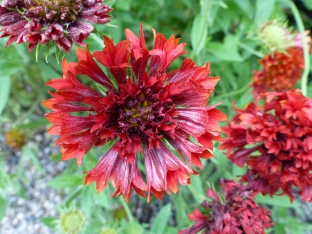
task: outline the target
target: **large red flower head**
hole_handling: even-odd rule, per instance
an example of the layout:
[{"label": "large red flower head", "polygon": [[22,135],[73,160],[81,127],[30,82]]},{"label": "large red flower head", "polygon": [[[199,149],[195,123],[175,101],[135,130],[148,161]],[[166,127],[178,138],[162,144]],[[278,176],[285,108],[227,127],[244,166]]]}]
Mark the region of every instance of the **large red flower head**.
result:
[{"label": "large red flower head", "polygon": [[94,29],[93,24],[104,24],[109,22],[109,15],[106,14],[113,10],[107,6],[102,4],[103,0],[3,0],[0,6],[0,31],[3,31],[0,37],[10,37],[6,45],[9,45],[14,42],[18,43],[29,42],[29,52],[38,44],[46,44],[54,41],[59,49],[69,52],[73,42],[82,46],[86,46],[83,42],[90,34]]},{"label": "large red flower head", "polygon": [[[55,142],[61,149],[64,160],[77,157],[78,165],[82,163],[83,156],[94,146],[102,145],[108,142],[112,142],[112,147],[103,157],[95,168],[86,173],[85,185],[95,182],[98,191],[104,189],[109,179],[117,189],[113,196],[125,195],[128,201],[133,187],[142,197],[147,190],[149,201],[151,192],[161,200],[164,191],[177,193],[179,183],[185,185],[189,183],[190,175],[194,173],[190,163],[201,169],[202,165],[200,158],[211,158],[212,140],[220,140],[220,129],[217,122],[226,119],[225,115],[213,106],[205,106],[219,79],[208,75],[210,71],[208,63],[201,67],[196,66],[193,60],[185,59],[179,69],[167,72],[168,68],[174,59],[185,53],[184,48],[186,44],[179,44],[179,40],[173,36],[167,39],[161,34],[154,32],[154,42],[152,50],[146,48],[142,26],[139,39],[131,30],[126,30],[127,39],[115,45],[109,37],[104,38],[105,48],[92,54],[87,50],[77,49],[78,63],[70,63],[63,61],[64,78],[51,81],[47,84],[57,90],[52,94],[53,98],[48,100],[44,104],[55,112],[47,114],[47,119],[55,125],[48,131],[61,137]],[[80,83],[76,78],[77,74],[85,75],[99,84],[106,90],[104,94]],[[147,185],[138,169],[138,163],[145,163]],[[93,57],[108,69],[108,75],[98,66]],[[82,112],[83,116],[74,115],[74,112]]]},{"label": "large red flower head", "polygon": [[234,181],[221,180],[221,184],[223,196],[219,197],[215,191],[209,188],[206,193],[210,201],[204,201],[201,205],[201,209],[195,209],[192,214],[189,215],[189,219],[194,221],[196,223],[190,228],[179,232],[179,234],[195,234],[199,233],[206,234],[241,234],[245,233],[252,234],[264,234],[266,229],[267,229],[273,225],[270,220],[269,213],[266,209],[260,206],[254,201],[255,193],[251,191],[249,187],[238,184]]},{"label": "large red flower head", "polygon": [[259,106],[253,103],[249,104],[244,110],[237,110],[237,114],[233,119],[229,126],[222,128],[228,136],[221,145],[221,149],[228,149],[227,155],[233,162],[242,167],[247,163],[248,167],[248,173],[242,177],[243,181],[249,182],[255,190],[267,194],[273,195],[280,189],[292,199],[294,198],[293,193],[293,187],[296,187],[296,191],[300,194],[303,200],[308,201],[312,201],[312,176],[311,172],[312,168],[312,100],[304,96],[296,90],[292,90],[284,93],[276,93],[274,92],[265,94],[266,101],[263,106]]}]

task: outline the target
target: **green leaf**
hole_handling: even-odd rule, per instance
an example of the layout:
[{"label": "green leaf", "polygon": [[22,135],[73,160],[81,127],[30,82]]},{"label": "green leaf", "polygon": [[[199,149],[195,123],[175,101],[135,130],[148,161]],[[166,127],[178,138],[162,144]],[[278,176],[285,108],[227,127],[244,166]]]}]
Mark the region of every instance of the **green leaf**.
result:
[{"label": "green leaf", "polygon": [[90,186],[84,186],[82,192],[81,196],[82,198],[82,209],[83,213],[88,217],[91,211],[92,205],[94,201],[91,196],[92,196],[92,192],[93,188]]},{"label": "green leaf", "polygon": [[234,0],[235,3],[243,10],[247,13],[248,13],[252,12],[250,11],[251,9],[251,5],[250,0]]},{"label": "green leaf", "polygon": [[6,105],[9,98],[10,91],[11,85],[11,81],[10,76],[3,76],[1,77],[0,78],[0,83],[1,81],[0,90],[0,114],[1,114]]},{"label": "green leaf", "polygon": [[10,76],[18,72],[24,64],[19,60],[14,60],[8,59],[6,60],[1,60],[0,63],[0,72],[1,70],[0,76],[0,80],[2,76],[3,77]]},{"label": "green leaf", "polygon": [[16,127],[20,129],[25,129],[30,130],[37,129],[37,128],[46,126],[48,123],[49,125],[49,123],[45,117],[41,117],[35,120],[33,120],[28,123],[18,124]]},{"label": "green leaf", "polygon": [[105,3],[105,5],[112,6],[115,2],[115,0],[106,0]]},{"label": "green leaf", "polygon": [[188,223],[188,211],[187,209],[188,205],[185,198],[183,196],[182,191],[178,191],[180,192],[175,196],[173,200],[175,208],[176,208],[175,212],[176,218],[176,220],[179,220],[178,224],[180,228],[181,227],[185,227]]},{"label": "green leaf", "polygon": [[58,46],[56,44],[55,49],[55,55],[57,63],[58,65],[60,62],[60,50]]},{"label": "green leaf", "polygon": [[163,234],[168,224],[169,219],[171,210],[171,202],[163,207],[162,208],[159,212],[155,218],[155,219],[152,225],[151,230],[152,231],[156,234]]},{"label": "green leaf", "polygon": [[206,17],[205,17],[202,15],[197,15],[194,20],[193,23],[191,34],[192,47],[196,54],[200,53],[204,46],[206,41],[208,29],[207,31],[207,22]]},{"label": "green leaf", "polygon": [[81,185],[83,185],[83,177],[75,175],[63,175],[56,177],[48,182],[47,184],[51,187],[57,189],[69,187],[75,187]]},{"label": "green leaf", "polygon": [[107,190],[105,190],[99,193],[97,192],[96,191],[95,187],[92,187],[93,194],[93,198],[95,198],[92,200],[96,200],[99,204],[100,205],[106,209],[109,210],[111,210],[112,206],[112,201],[114,200],[110,199],[109,200],[109,195],[107,194]]},{"label": "green leaf", "polygon": [[255,22],[258,24],[269,19],[273,11],[275,4],[275,0],[257,0],[256,5]]},{"label": "green leaf", "polygon": [[244,60],[238,52],[238,37],[233,35],[227,35],[225,39],[223,44],[214,42],[210,43],[207,49],[210,53],[222,60],[227,61],[232,61],[241,62]]},{"label": "green leaf", "polygon": [[39,56],[42,46],[41,44],[37,44],[36,49],[35,55],[36,61],[37,63],[38,61]]},{"label": "green leaf", "polygon": [[270,197],[269,195],[264,196],[260,194],[259,193],[256,197],[256,200],[257,202],[269,205],[284,207],[299,207],[300,205],[300,203],[298,201],[294,200],[292,204],[288,196],[274,196]]},{"label": "green leaf", "polygon": [[131,0],[124,0],[122,1],[115,1],[114,5],[114,9],[115,8],[119,10],[128,11],[129,13],[131,5]]},{"label": "green leaf", "polygon": [[312,1],[310,0],[302,0],[303,3],[308,10],[312,10]]},{"label": "green leaf", "polygon": [[[201,177],[197,175],[193,176],[191,176],[191,183],[194,188],[198,194],[202,195],[204,196],[205,194],[202,183]],[[201,198],[200,200],[199,198],[198,202],[202,202]]]},{"label": "green leaf", "polygon": [[61,161],[62,155],[61,153],[58,153],[53,155],[52,154],[51,159],[53,161]]},{"label": "green leaf", "polygon": [[29,160],[30,159],[33,163],[36,168],[40,174],[44,174],[45,173],[44,170],[41,165],[37,157],[38,153],[38,147],[36,148],[31,148],[31,147],[27,145],[22,148],[22,155],[23,159]]},{"label": "green leaf", "polygon": [[9,204],[9,199],[7,198],[0,197],[0,221],[2,220],[5,214],[5,212],[10,203]]},{"label": "green leaf", "polygon": [[246,174],[247,168],[245,167],[242,168],[235,164],[233,164],[232,167],[232,174],[235,178],[235,176],[240,176]]},{"label": "green leaf", "polygon": [[58,219],[53,217],[47,216],[49,217],[42,217],[39,219],[42,223],[48,227],[54,229],[55,227],[55,223],[53,222],[57,220]]},{"label": "green leaf", "polygon": [[284,228],[284,225],[283,225],[279,223],[274,223],[273,229],[274,227],[274,233],[283,234],[287,234]]}]

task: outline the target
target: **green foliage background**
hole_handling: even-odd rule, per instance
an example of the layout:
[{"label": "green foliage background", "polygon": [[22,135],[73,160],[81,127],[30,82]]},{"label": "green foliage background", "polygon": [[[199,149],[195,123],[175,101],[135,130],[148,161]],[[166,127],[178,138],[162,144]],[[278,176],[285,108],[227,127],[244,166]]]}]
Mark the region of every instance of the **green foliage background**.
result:
[{"label": "green foliage background", "polygon": [[[212,74],[221,78],[209,103],[210,105],[223,101],[219,108],[231,118],[233,114],[232,101],[238,107],[243,107],[253,99],[249,87],[253,70],[260,68],[257,61],[263,54],[260,44],[254,37],[260,24],[271,19],[288,20],[296,30],[296,25],[287,0],[155,0],[118,0],[110,3],[113,7],[111,24],[118,27],[96,26],[98,33],[87,39],[91,52],[103,49],[102,33],[112,37],[115,43],[125,39],[124,31],[127,27],[138,35],[140,22],[144,23],[144,29],[148,45],[152,46],[153,36],[152,29],[162,33],[168,38],[173,34],[188,44],[187,49],[188,53],[175,61],[172,67],[179,67],[184,57],[192,57],[200,66],[210,61]],[[48,88],[43,84],[49,80],[62,76],[61,65],[56,62],[53,49],[49,53],[47,64],[42,50],[39,61],[35,62],[35,51],[29,54],[25,45],[12,45],[5,49],[5,39],[0,39],[0,124],[22,129],[30,135],[39,129],[46,129],[49,125],[43,116],[47,111],[40,103],[49,97]],[[96,192],[94,184],[90,186],[83,186],[83,172],[93,167],[109,146],[92,150],[85,158],[83,166],[78,168],[74,159],[64,172],[50,181],[49,186],[66,194],[61,206],[67,206],[73,202],[87,215],[88,227],[83,233],[99,233],[106,227],[116,228],[119,233],[130,233],[137,217],[132,217],[127,208],[135,209],[136,203],[125,204],[123,199],[109,197],[113,190],[109,187],[99,194]],[[220,178],[233,178],[245,172],[243,169],[231,164],[224,154],[218,150],[217,144],[213,159],[206,162],[199,176],[192,177],[192,182],[189,187],[180,187],[178,194],[165,197],[163,202],[153,200],[150,202],[159,204],[159,211],[152,225],[140,223],[142,233],[158,234],[165,233],[177,233],[178,229],[189,227],[192,223],[186,216],[205,199],[205,191],[209,185],[214,185],[217,189]],[[271,210],[275,226],[267,233],[307,233],[312,230],[312,224],[307,223],[295,214],[301,214],[305,204],[299,200],[291,204],[287,197],[278,197],[258,196],[258,201]],[[23,171],[12,176],[0,170],[0,218],[4,216],[10,192],[6,188],[23,176]],[[310,0],[294,1],[301,10],[301,16],[306,28],[312,28],[312,4]],[[22,148],[22,157],[32,160],[38,169],[43,171],[36,158],[38,148],[27,145]],[[126,218],[119,220],[115,217],[113,211],[116,204],[121,204]],[[51,228],[55,228],[54,221],[58,217],[42,217],[42,222]],[[23,197],[24,191],[22,185],[16,185],[13,192]],[[68,61],[77,61],[73,46],[72,53],[65,56]],[[51,164],[56,160],[60,160],[60,155],[51,155]],[[308,96],[312,97],[311,81],[308,85]],[[175,226],[168,223],[169,219],[175,219]],[[0,164],[6,163],[5,157],[1,157]],[[1,127],[0,133],[4,134],[6,129]]]}]

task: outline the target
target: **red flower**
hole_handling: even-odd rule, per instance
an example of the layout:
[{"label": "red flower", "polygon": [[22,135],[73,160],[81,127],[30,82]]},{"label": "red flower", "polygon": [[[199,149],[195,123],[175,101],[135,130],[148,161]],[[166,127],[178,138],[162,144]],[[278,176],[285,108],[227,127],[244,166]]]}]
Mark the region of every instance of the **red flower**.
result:
[{"label": "red flower", "polygon": [[202,206],[201,211],[195,209],[192,214],[189,215],[189,219],[195,221],[195,224],[190,228],[185,230],[179,231],[179,234],[195,234],[199,233],[206,234],[240,234],[244,233],[253,234],[264,234],[266,229],[267,229],[273,225],[270,220],[269,213],[266,209],[260,206],[254,201],[255,193],[250,191],[250,187],[245,187],[233,181],[222,180],[221,184],[223,195],[221,199],[216,192],[209,188],[206,192],[207,196],[211,201],[205,201],[200,205]]},{"label": "red flower", "polygon": [[[109,37],[104,38],[105,48],[101,51],[97,51],[93,55],[100,63],[108,69],[110,75],[106,75],[93,59],[90,53],[81,49],[77,49],[78,63],[70,63],[63,61],[64,78],[52,80],[47,84],[57,90],[52,94],[53,98],[48,100],[44,104],[55,112],[47,114],[47,119],[55,125],[48,132],[61,136],[55,143],[60,146],[63,154],[63,160],[77,157],[78,165],[82,163],[83,156],[94,146],[102,145],[108,142],[112,142],[113,146],[103,157],[95,168],[86,173],[85,185],[95,182],[98,191],[104,189],[109,179],[117,189],[113,196],[124,194],[128,202],[133,187],[142,197],[147,190],[149,201],[151,192],[161,200],[164,191],[177,193],[179,183],[186,186],[189,182],[189,176],[194,173],[190,163],[201,169],[202,165],[200,158],[211,158],[212,140],[220,140],[220,129],[217,122],[226,119],[225,115],[213,106],[206,106],[209,97],[219,79],[208,75],[210,71],[208,62],[204,67],[199,67],[190,59],[185,59],[179,69],[165,73],[174,59],[185,53],[185,43],[179,44],[179,40],[172,36],[169,40],[159,33],[154,33],[155,38],[152,51],[146,48],[142,26],[139,39],[130,30],[126,30],[127,39],[115,45]],[[77,74],[85,75],[99,84],[106,90],[105,95],[81,83],[76,79]],[[138,169],[138,162],[145,163],[147,185]],[[83,116],[74,115],[73,112],[82,112]]]},{"label": "red flower", "polygon": [[299,92],[294,90],[283,93],[278,93],[274,92],[265,94],[266,103],[261,107],[251,102],[244,110],[236,110],[237,114],[233,119],[229,126],[222,128],[228,136],[221,145],[221,149],[228,149],[227,155],[233,162],[242,167],[247,163],[248,167],[248,173],[242,177],[242,180],[250,183],[255,191],[259,191],[264,194],[274,195],[280,189],[293,200],[293,195],[292,186],[296,187],[303,200],[308,201],[312,201],[312,162],[312,100],[304,96]]},{"label": "red flower", "polygon": [[254,71],[253,76],[253,81],[252,86],[254,95],[256,96],[261,93],[264,93],[270,91],[285,91],[291,89],[297,82],[301,78],[304,67],[304,63],[303,52],[302,48],[298,47],[291,47],[285,51],[287,53],[283,52],[275,51],[273,55],[269,54],[265,55],[266,56],[258,61],[262,65],[262,69],[259,71]]},{"label": "red flower", "polygon": [[0,24],[2,33],[0,37],[10,37],[5,46],[11,45],[14,41],[18,44],[25,42],[29,43],[29,51],[33,50],[37,44],[46,44],[54,40],[59,48],[69,52],[73,42],[82,46],[86,46],[83,42],[95,28],[91,24],[104,24],[109,22],[109,15],[106,14],[113,10],[107,6],[102,4],[103,0],[44,0],[3,0],[0,6]]}]

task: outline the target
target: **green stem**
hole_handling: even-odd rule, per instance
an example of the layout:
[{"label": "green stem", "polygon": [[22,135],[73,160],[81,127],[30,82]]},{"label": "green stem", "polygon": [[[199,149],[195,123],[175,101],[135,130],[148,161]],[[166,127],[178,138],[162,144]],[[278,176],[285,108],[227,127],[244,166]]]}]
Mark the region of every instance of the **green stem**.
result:
[{"label": "green stem", "polygon": [[295,4],[290,0],[283,0],[288,3],[289,7],[290,7],[295,19],[300,33],[302,38],[303,47],[304,59],[304,69],[301,80],[301,88],[303,95],[307,96],[307,90],[308,76],[310,68],[309,45],[308,47],[308,45],[304,26],[299,12]]},{"label": "green stem", "polygon": [[192,184],[189,184],[187,187],[191,192],[194,196],[195,199],[199,202],[201,202],[207,199],[205,196],[199,193],[198,192],[193,186]]},{"label": "green stem", "polygon": [[22,122],[22,121],[30,116],[31,116],[32,113],[37,109],[39,104],[40,104],[41,96],[42,95],[38,95],[39,99],[38,97],[28,110],[14,122],[14,125],[17,125]]},{"label": "green stem", "polygon": [[208,165],[208,167],[207,165],[204,169],[201,178],[202,176],[203,180],[205,180],[209,181],[208,176],[210,176],[210,173],[211,175],[213,171],[216,167],[215,162],[214,164],[211,160]]},{"label": "green stem", "polygon": [[90,35],[95,41],[96,42],[102,47],[104,46],[103,39],[102,39],[95,33],[91,33]]},{"label": "green stem", "polygon": [[129,208],[127,203],[125,201],[123,197],[119,197],[119,199],[121,203],[121,204],[123,207],[126,213],[130,223],[132,223],[134,220],[134,218]]},{"label": "green stem", "polygon": [[219,98],[225,98],[231,96],[233,96],[239,94],[243,92],[247,89],[248,89],[248,88],[252,82],[249,82],[248,84],[241,88],[232,92],[226,93],[222,95],[216,96]]},{"label": "green stem", "polygon": [[76,196],[77,197],[82,190],[83,186],[80,186],[78,187],[65,198],[63,204],[66,204],[68,207]]},{"label": "green stem", "polygon": [[249,46],[244,43],[240,42],[238,42],[238,46],[244,49],[252,54],[257,56],[258,57],[263,58],[264,56],[264,54],[255,50]]}]

